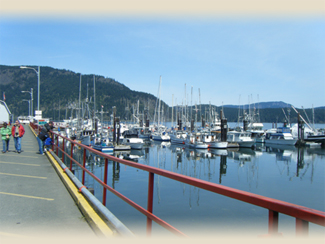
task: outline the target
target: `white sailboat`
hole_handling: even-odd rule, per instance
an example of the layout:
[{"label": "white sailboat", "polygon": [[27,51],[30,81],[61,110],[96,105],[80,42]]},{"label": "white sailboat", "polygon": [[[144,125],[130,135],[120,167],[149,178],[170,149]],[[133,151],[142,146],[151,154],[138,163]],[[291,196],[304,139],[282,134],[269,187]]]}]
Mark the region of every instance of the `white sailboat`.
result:
[{"label": "white sailboat", "polygon": [[[209,145],[204,140],[204,134],[197,131],[197,127],[195,127],[195,132],[193,132],[187,135],[186,142],[185,140],[185,145],[191,148],[200,149],[207,149]],[[197,117],[197,109],[195,104],[195,112],[196,110],[195,119],[195,123],[196,125]]]},{"label": "white sailboat", "polygon": [[155,130],[151,133],[151,137],[153,140],[162,141],[170,141],[170,137],[164,128],[164,126],[160,125],[160,117],[161,101],[160,97],[161,81],[161,77],[160,75],[159,88],[159,92],[158,99],[159,103],[157,112],[158,114],[158,122],[156,130]]}]

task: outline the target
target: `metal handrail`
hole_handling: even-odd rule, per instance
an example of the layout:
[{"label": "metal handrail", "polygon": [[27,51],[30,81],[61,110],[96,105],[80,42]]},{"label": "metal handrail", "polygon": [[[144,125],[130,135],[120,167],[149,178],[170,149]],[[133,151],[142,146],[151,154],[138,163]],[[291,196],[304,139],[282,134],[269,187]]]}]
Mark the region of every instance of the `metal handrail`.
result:
[{"label": "metal handrail", "polygon": [[[147,216],[147,233],[151,234],[151,220],[152,220],[178,235],[184,236],[186,235],[159,218],[152,213],[153,197],[153,192],[154,174],[160,175],[164,177],[168,178],[209,191],[261,207],[269,210],[268,231],[270,235],[278,235],[278,229],[279,213],[287,215],[296,218],[296,235],[307,235],[308,233],[309,222],[325,227],[325,212],[290,203],[248,192],[194,178],[165,170],[156,168],[151,166],[143,165],[109,155],[96,150],[56,133],[52,133],[56,136],[57,142],[54,146],[67,156],[81,168],[90,175],[106,189],[110,191]],[[108,159],[109,160],[113,161],[149,172],[148,195],[148,205],[146,210],[118,192],[96,177],[83,166],[71,157],[68,153],[62,151],[58,145],[58,137],[62,137],[63,141],[67,140],[71,142],[72,146],[77,145],[85,150],[87,150],[105,158],[105,165]],[[84,159],[84,166],[85,164],[85,157]]]}]

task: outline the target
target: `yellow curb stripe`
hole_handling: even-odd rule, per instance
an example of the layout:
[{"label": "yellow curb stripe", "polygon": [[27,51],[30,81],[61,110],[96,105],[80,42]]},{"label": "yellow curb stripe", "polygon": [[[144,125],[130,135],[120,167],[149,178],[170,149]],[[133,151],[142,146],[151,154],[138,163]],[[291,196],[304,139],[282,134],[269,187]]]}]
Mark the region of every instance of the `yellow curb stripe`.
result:
[{"label": "yellow curb stripe", "polygon": [[67,188],[74,199],[76,203],[86,218],[88,222],[96,233],[100,235],[102,235],[106,237],[111,237],[115,234],[99,216],[84,197],[81,192],[79,193],[77,188],[63,170],[58,163],[50,153],[46,153],[52,163],[54,168],[55,168],[63,182]]},{"label": "yellow curb stripe", "polygon": [[13,196],[23,197],[27,198],[38,199],[43,200],[52,201],[55,199],[47,198],[39,197],[26,195],[18,194],[10,193],[0,192],[0,194],[8,195]]},{"label": "yellow curb stripe", "polygon": [[2,162],[4,161],[0,162],[0,163],[7,164],[16,164],[20,165],[33,166],[40,166],[42,165],[34,164],[28,164],[22,163],[8,162]]},{"label": "yellow curb stripe", "polygon": [[5,173],[0,173],[0,175],[5,175],[14,176],[21,177],[34,178],[43,179],[47,179],[47,177],[40,177],[36,176],[22,175],[15,174]]}]

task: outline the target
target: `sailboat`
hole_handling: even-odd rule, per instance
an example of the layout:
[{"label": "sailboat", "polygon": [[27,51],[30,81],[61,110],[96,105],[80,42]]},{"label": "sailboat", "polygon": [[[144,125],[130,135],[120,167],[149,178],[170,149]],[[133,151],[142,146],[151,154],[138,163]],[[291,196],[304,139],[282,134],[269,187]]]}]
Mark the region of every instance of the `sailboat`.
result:
[{"label": "sailboat", "polygon": [[[204,134],[197,131],[197,126],[195,126],[195,131],[187,135],[186,142],[185,140],[185,145],[191,148],[200,149],[207,149],[209,145],[207,144],[209,143],[204,142]],[[197,117],[197,109],[195,104],[196,115],[195,113],[195,123],[196,125]]]},{"label": "sailboat", "polygon": [[156,129],[151,133],[151,137],[153,140],[162,141],[170,141],[170,137],[166,131],[164,126],[160,124],[160,117],[161,101],[160,97],[161,81],[161,77],[160,75],[159,88],[159,92],[158,99],[159,103],[157,112],[158,114],[158,121]]}]

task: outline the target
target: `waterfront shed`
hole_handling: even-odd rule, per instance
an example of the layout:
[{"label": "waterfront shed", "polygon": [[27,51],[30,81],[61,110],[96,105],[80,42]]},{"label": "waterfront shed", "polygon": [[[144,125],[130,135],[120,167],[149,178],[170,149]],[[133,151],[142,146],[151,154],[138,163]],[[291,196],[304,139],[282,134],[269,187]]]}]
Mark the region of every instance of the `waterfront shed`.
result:
[{"label": "waterfront shed", "polygon": [[5,121],[6,122],[9,124],[11,115],[11,113],[6,103],[4,102],[6,101],[0,100],[0,127],[2,127],[2,125]]}]

